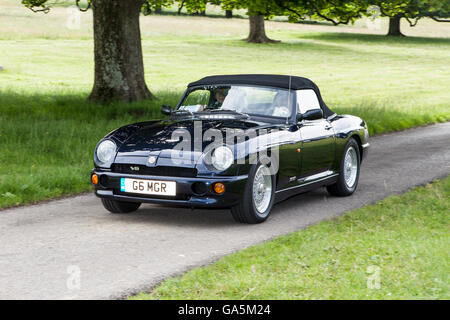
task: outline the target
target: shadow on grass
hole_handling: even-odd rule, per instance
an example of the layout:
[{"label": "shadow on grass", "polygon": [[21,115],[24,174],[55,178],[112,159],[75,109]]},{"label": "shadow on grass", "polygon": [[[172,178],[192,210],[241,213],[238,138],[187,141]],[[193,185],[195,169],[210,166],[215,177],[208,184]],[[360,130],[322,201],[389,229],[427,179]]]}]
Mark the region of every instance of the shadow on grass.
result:
[{"label": "shadow on grass", "polygon": [[[176,106],[183,92],[162,91],[164,92],[155,92],[157,99],[131,103],[119,102],[114,102],[107,104],[94,103],[87,100],[88,93],[26,94],[14,92],[0,92],[0,107],[2,111],[0,115],[0,123],[4,123],[4,129],[15,122],[22,125],[29,121],[29,125],[37,121],[74,121],[79,122],[79,126],[92,124],[98,121],[106,122],[111,121],[125,124],[134,122],[166,118],[160,111],[161,104]],[[438,112],[434,110],[429,112],[416,108],[405,111],[400,111],[393,101],[392,106],[368,101],[355,106],[341,106],[333,107],[333,103],[329,100],[329,104],[337,114],[351,114],[359,116],[368,123],[371,134],[376,134],[406,129],[412,127],[450,120],[450,113],[444,109]]]},{"label": "shadow on grass", "polygon": [[111,102],[107,104],[101,104],[87,101],[88,93],[55,93],[39,94],[35,93],[31,94],[7,91],[5,92],[0,92],[0,105],[2,118],[16,120],[20,118],[27,119],[44,119],[53,120],[64,119],[81,120],[85,119],[90,121],[94,118],[105,120],[113,120],[123,118],[138,119],[147,119],[164,118],[160,111],[161,104],[165,104],[175,106],[183,92],[173,92],[167,91],[154,93],[157,99],[147,100],[132,103],[120,102]]},{"label": "shadow on grass", "polygon": [[[305,55],[309,58],[315,57],[319,61],[326,61],[329,59],[334,59],[339,58],[351,61],[363,61],[372,60],[385,61],[385,59],[397,59],[397,61],[404,61],[404,53],[397,53],[393,50],[371,50],[368,54],[367,49],[367,44],[361,42],[354,46],[346,45],[350,42],[318,42],[308,41],[307,38],[300,38],[297,40],[283,40],[277,43],[270,43],[262,44],[245,42],[245,39],[237,40],[224,40],[221,45],[222,49],[226,46],[234,50],[239,48],[240,52],[235,54],[242,55],[242,50],[247,50],[248,56],[255,57],[260,57],[265,60],[267,55],[272,55],[280,57],[279,63],[292,63],[296,57],[300,58]],[[202,46],[209,46],[212,50],[216,48],[216,44],[212,43],[202,43]],[[287,59],[282,59],[283,54],[285,56],[290,55]],[[275,35],[273,39],[278,39]],[[194,39],[191,43],[195,43]]]},{"label": "shadow on grass", "polygon": [[311,33],[303,34],[298,36],[299,39],[310,39],[327,41],[342,42],[365,42],[369,43],[390,45],[395,44],[427,45],[450,45],[450,38],[441,38],[415,37],[409,36],[405,37],[401,37],[382,35],[369,34],[349,33],[339,33],[326,32],[322,33]]},{"label": "shadow on grass", "polygon": [[[393,39],[384,39],[384,36],[357,34],[324,33],[299,34],[294,35],[299,40],[283,40],[277,43],[267,43],[263,44],[246,42],[245,39],[226,39],[221,42],[221,47],[239,48],[241,50],[249,50],[249,56],[254,56],[259,55],[265,60],[265,55],[273,53],[278,56],[291,52],[296,55],[305,55],[316,56],[320,55],[334,57],[352,57],[352,60],[361,59],[367,59],[370,55],[370,59],[377,59],[392,58],[404,60],[404,53],[398,51],[399,47],[414,47],[437,46],[442,47],[442,43],[450,45],[450,39],[436,38],[402,38],[404,42]],[[397,50],[373,50],[368,54],[366,46],[371,44],[381,46],[386,45]],[[201,46],[207,46],[213,49],[217,47],[216,42],[201,42]],[[199,40],[187,40],[186,43],[199,44]],[[276,34],[270,36],[275,39],[279,39]],[[320,42],[307,41],[309,40],[325,40]],[[349,44],[354,44],[354,46],[348,45]],[[242,55],[242,52],[237,53]]]},{"label": "shadow on grass", "polygon": [[[318,51],[320,53],[336,55],[342,55],[361,54],[359,51],[349,47],[334,44],[318,43],[295,41],[296,42],[283,41],[275,43],[266,43],[262,44],[258,43],[249,43],[244,39],[237,40],[233,39],[231,40],[225,40],[222,42],[222,46],[238,47],[241,49],[246,48],[244,49],[252,50],[251,55],[258,54],[264,55],[268,51],[275,51],[279,54],[291,50],[296,54],[304,54],[317,55]],[[213,43],[201,45],[209,45],[213,48],[217,45]],[[256,48],[259,52],[254,52]],[[273,38],[277,39],[276,36]]]}]

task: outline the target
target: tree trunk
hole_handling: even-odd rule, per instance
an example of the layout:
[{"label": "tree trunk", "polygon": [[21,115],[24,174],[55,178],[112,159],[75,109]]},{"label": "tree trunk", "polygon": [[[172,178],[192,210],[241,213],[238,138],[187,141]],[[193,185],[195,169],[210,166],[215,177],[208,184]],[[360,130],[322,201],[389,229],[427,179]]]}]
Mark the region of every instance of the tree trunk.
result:
[{"label": "tree trunk", "polygon": [[264,19],[264,15],[250,15],[249,18],[250,30],[248,38],[246,40],[251,43],[267,43],[278,42],[280,41],[273,40],[268,38],[265,33]]},{"label": "tree trunk", "polygon": [[94,32],[94,50],[95,72],[94,86],[90,95],[89,99],[94,101],[105,102],[112,100],[133,101],[146,99],[152,97],[145,82],[139,22],[139,14],[144,0],[123,0],[119,1],[103,0],[92,0]]},{"label": "tree trunk", "polygon": [[233,15],[232,10],[226,10],[225,13],[226,18],[232,18]]},{"label": "tree trunk", "polygon": [[389,30],[387,35],[392,36],[403,36],[403,35],[400,30],[400,22],[401,16],[396,16],[394,17],[390,17],[389,20]]},{"label": "tree trunk", "polygon": [[185,1],[180,1],[182,2],[179,2],[177,14],[180,15],[182,10],[185,3]]}]

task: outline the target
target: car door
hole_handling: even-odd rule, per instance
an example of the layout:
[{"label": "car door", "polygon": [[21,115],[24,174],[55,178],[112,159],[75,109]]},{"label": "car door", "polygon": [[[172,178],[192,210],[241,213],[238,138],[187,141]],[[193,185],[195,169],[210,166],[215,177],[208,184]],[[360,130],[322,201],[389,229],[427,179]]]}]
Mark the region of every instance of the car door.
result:
[{"label": "car door", "polygon": [[[335,159],[335,133],[332,125],[326,118],[312,120],[302,120],[299,125],[302,142],[300,177],[300,183],[323,178],[332,173],[330,169]],[[297,90],[297,112],[303,114],[307,111],[315,109],[320,109],[320,103],[314,90],[310,89]]]},{"label": "car door", "polygon": [[295,126],[290,126],[280,130],[278,134],[280,134],[279,157],[279,170],[277,178],[277,185],[278,189],[282,189],[298,185],[299,172],[298,170],[301,164],[301,156],[299,152],[301,149],[301,139],[300,130]]}]

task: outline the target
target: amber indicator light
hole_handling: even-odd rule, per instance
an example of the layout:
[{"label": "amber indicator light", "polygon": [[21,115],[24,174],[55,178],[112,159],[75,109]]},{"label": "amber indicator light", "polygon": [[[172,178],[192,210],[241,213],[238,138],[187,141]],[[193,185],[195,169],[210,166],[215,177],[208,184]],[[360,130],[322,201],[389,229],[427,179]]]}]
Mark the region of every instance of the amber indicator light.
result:
[{"label": "amber indicator light", "polygon": [[218,182],[214,184],[213,187],[214,192],[218,194],[221,194],[225,192],[225,185],[223,183],[219,182]]}]

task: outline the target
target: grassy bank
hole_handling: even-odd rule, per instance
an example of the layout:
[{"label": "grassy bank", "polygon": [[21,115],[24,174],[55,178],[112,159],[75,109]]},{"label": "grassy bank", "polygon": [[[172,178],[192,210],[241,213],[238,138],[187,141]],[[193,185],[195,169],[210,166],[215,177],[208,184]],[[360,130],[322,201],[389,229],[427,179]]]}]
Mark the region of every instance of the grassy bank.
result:
[{"label": "grassy bank", "polygon": [[[65,94],[58,96],[46,96],[42,95],[26,96],[11,93],[0,95],[0,105],[4,106],[0,118],[0,208],[89,190],[89,173],[93,166],[92,153],[96,144],[105,134],[122,125],[143,119],[159,117],[159,101],[131,104],[114,104],[114,106],[100,106],[95,104],[87,103],[84,96]],[[165,101],[175,103],[173,94],[160,92],[160,96]]]},{"label": "grassy bank", "polygon": [[209,266],[194,269],[182,276],[166,280],[149,294],[141,293],[131,299],[450,299],[449,258],[448,248],[450,244],[448,212],[450,212],[450,177],[423,187],[415,188],[405,194],[392,196],[375,204],[350,212],[335,220],[323,222],[305,229],[241,251],[228,256]]},{"label": "grassy bank", "polygon": [[[282,40],[281,44],[261,45],[248,44],[242,41],[248,31],[248,22],[244,19],[229,19],[194,17],[160,16],[141,17],[144,60],[147,84],[160,100],[127,105],[119,104],[104,106],[88,103],[86,99],[93,84],[93,57],[92,18],[90,13],[81,14],[79,26],[69,28],[67,22],[73,11],[56,6],[48,15],[33,13],[14,0],[3,0],[0,6],[0,64],[4,69],[0,74],[0,208],[88,190],[93,148],[99,139],[110,130],[127,123],[160,117],[158,108],[162,103],[174,105],[187,83],[209,74],[238,73],[277,73],[301,75],[313,79],[319,86],[328,105],[337,112],[359,115],[368,122],[371,135],[450,119],[448,80],[450,76],[450,39],[414,37],[394,39],[374,34],[360,23],[353,27],[334,27],[268,22],[267,29],[270,37]],[[445,24],[422,21],[417,27],[403,30],[409,35],[435,34],[450,37],[450,28]]]}]

